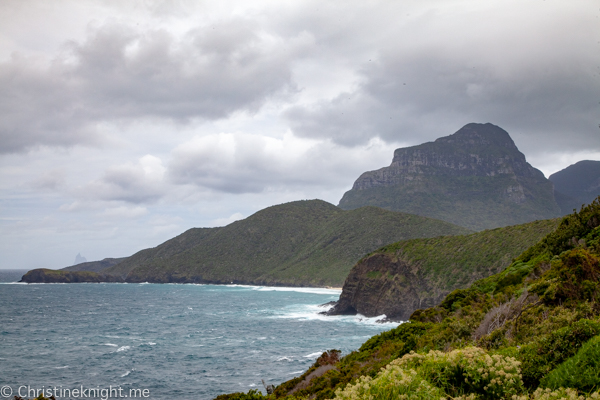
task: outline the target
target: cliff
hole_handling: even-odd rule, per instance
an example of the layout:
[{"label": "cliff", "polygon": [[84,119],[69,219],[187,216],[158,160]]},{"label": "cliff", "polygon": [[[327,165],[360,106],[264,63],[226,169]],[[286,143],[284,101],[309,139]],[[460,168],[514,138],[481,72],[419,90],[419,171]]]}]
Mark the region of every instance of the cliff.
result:
[{"label": "cliff", "polygon": [[408,240],[388,245],[363,258],[351,270],[344,284],[342,293],[338,302],[328,313],[332,315],[359,313],[369,317],[385,314],[390,320],[407,320],[413,311],[417,309],[431,307],[441,302],[446,295],[456,289],[468,287],[475,281],[499,272],[508,266],[513,259],[556,228],[560,220],[554,219],[489,230],[469,235],[423,239]]},{"label": "cliff", "polygon": [[554,198],[553,185],[543,174],[528,163],[506,131],[494,125],[470,123],[452,135],[419,145],[395,150],[393,160],[389,167],[363,173],[355,182],[351,190],[345,193],[338,205],[344,209],[352,209],[368,205],[440,219],[475,230],[479,230],[518,224],[540,219],[548,219],[562,215]]}]

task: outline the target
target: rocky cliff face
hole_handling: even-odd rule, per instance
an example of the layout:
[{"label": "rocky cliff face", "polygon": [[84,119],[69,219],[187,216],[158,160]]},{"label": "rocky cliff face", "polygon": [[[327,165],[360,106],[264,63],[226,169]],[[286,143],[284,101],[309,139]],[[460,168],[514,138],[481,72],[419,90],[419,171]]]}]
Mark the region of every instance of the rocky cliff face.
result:
[{"label": "rocky cliff face", "polygon": [[473,124],[465,126],[454,134],[429,143],[396,150],[390,166],[374,171],[365,172],[356,181],[351,190],[345,193],[339,204],[340,208],[349,209],[370,205],[437,218],[473,229],[479,230],[556,217],[561,213],[554,199],[552,183],[538,170],[532,167],[518,149],[506,131],[492,124]]},{"label": "rocky cliff face", "polygon": [[417,309],[434,306],[441,301],[447,292],[436,293],[426,280],[419,276],[418,271],[414,266],[400,259],[384,254],[376,254],[358,263],[351,271],[344,285],[342,293],[338,302],[329,312],[330,315],[359,314],[371,317],[385,314],[389,319],[398,320],[407,320],[412,312]]}]

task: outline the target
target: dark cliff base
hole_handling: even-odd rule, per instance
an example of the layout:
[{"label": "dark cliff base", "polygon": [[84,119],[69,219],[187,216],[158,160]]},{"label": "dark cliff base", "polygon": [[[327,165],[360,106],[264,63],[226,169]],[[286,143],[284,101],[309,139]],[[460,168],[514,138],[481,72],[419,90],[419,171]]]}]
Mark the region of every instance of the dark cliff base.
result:
[{"label": "dark cliff base", "polygon": [[385,254],[374,254],[356,265],[347,279],[339,300],[326,314],[331,315],[346,315],[359,313],[370,317],[385,314],[387,320],[396,321],[406,321],[414,310],[433,306],[439,303],[447,293],[446,291],[436,293],[426,280],[416,274],[415,268],[402,260],[395,259]]},{"label": "dark cliff base", "polygon": [[124,282],[121,278],[108,275],[103,275],[90,271],[68,271],[44,269],[33,269],[35,270],[28,271],[22,278],[20,282],[31,283],[90,283],[113,282]]},{"label": "dark cliff base", "polygon": [[169,283],[192,284],[227,284],[292,287],[329,287],[327,286],[319,286],[305,282],[296,283],[283,281],[257,280],[221,280],[203,279],[199,277],[185,277],[169,275],[163,275],[149,279],[136,279],[136,277],[130,277],[123,279],[117,276],[109,275],[88,271],[71,271],[63,270],[35,269],[27,272],[21,279],[20,282],[29,283],[146,283]]}]

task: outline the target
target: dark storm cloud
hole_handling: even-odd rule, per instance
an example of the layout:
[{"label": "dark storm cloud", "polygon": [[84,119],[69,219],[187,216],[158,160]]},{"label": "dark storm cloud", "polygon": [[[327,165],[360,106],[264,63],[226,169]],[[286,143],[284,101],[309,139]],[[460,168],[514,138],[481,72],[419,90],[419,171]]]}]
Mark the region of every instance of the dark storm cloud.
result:
[{"label": "dark storm cloud", "polygon": [[364,80],[354,92],[339,95],[333,101],[321,102],[308,106],[295,106],[288,110],[287,115],[295,133],[307,137],[327,137],[346,145],[362,144],[376,135],[387,141],[418,141],[452,133],[451,129],[456,129],[469,122],[490,122],[527,131],[532,136],[552,141],[554,145],[578,148],[588,145],[600,149],[600,141],[590,142],[590,137],[597,129],[598,80],[590,72],[590,66],[574,62],[565,68],[553,69],[539,65],[531,69],[503,75],[494,70],[493,66],[481,65],[470,60],[453,60],[431,54],[413,58],[398,54],[367,65],[362,72]]},{"label": "dark storm cloud", "polygon": [[397,26],[387,25],[379,29],[378,44],[372,47],[374,53],[357,65],[356,86],[330,100],[322,100],[289,108],[285,114],[295,134],[310,138],[326,137],[348,146],[364,143],[376,135],[385,140],[418,143],[448,134],[470,122],[491,122],[524,134],[524,142],[535,143],[545,140],[548,149],[565,150],[600,149],[598,130],[598,104],[600,88],[600,64],[598,56],[596,16],[586,7],[568,9],[559,7],[559,3],[528,3],[518,7],[492,5],[480,9],[472,4],[457,2],[452,9],[432,8],[406,24],[400,17]]},{"label": "dark storm cloud", "polygon": [[255,111],[270,97],[284,93],[290,89],[290,47],[261,37],[255,24],[242,19],[233,19],[189,32],[178,40],[165,31],[152,31],[141,33],[126,27],[112,24],[92,31],[83,43],[72,42],[64,47],[62,54],[48,63],[15,55],[10,61],[0,64],[0,116],[0,152],[17,152],[36,145],[51,145],[64,146],[95,143],[102,140],[97,124],[107,121],[125,121],[142,118],[162,118],[183,122],[196,118],[205,119],[220,119],[240,110]]}]

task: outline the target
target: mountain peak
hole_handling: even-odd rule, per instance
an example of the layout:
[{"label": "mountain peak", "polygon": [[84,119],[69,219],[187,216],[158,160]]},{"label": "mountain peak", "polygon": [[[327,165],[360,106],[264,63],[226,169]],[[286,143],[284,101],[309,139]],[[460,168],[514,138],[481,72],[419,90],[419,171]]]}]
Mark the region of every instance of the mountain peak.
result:
[{"label": "mountain peak", "polygon": [[508,133],[503,129],[490,123],[469,123],[453,134],[442,138],[438,138],[435,142],[442,143],[457,143],[466,144],[472,146],[498,146],[510,148],[518,151],[518,150],[514,142]]},{"label": "mountain peak", "polygon": [[351,209],[369,205],[436,218],[477,230],[486,229],[555,217],[561,213],[554,199],[552,183],[545,178],[542,172],[531,166],[505,130],[490,123],[469,123],[451,135],[420,145],[396,149],[390,166],[363,173],[355,182],[352,189],[344,194],[339,206],[344,209]]}]

